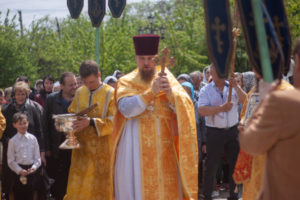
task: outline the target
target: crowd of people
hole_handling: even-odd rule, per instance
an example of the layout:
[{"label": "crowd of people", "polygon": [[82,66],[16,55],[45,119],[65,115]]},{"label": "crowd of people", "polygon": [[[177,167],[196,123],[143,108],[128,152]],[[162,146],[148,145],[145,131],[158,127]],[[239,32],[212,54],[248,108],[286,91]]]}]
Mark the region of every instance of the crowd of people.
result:
[{"label": "crowd of people", "polygon": [[[90,59],[82,62],[77,76],[71,72],[64,72],[56,83],[50,74],[36,81],[32,89],[26,76],[17,77],[15,84],[0,91],[0,135],[2,144],[1,183],[1,196],[3,200],[35,199],[76,200],[97,199],[102,200],[200,199],[209,200],[219,195],[220,191],[228,191],[228,199],[236,200],[240,198],[244,200],[261,199],[267,200],[280,199],[297,199],[300,195],[298,188],[300,184],[300,178],[297,174],[300,164],[297,154],[299,148],[300,128],[296,121],[300,106],[299,82],[300,78],[300,40],[295,40],[293,78],[267,84],[263,80],[262,75],[254,71],[236,73],[227,80],[219,77],[214,64],[209,65],[202,71],[196,71],[175,77],[167,68],[163,73],[160,66],[155,66],[153,58],[158,52],[159,35],[141,35],[133,37],[136,55],[137,69],[127,74],[117,70],[102,81],[98,64]],[[94,104],[98,105],[83,117],[77,117],[72,126],[81,148],[71,149],[59,148],[67,137],[56,125],[52,115],[78,113]]]},{"label": "crowd of people", "polygon": [[[16,83],[11,87],[6,88],[3,93],[1,88],[1,109],[6,123],[1,121],[1,137],[2,149],[1,156],[2,160],[1,183],[2,199],[23,199],[22,195],[14,198],[15,174],[20,175],[20,167],[10,167],[13,165],[17,166],[17,163],[13,164],[9,162],[15,162],[17,158],[8,158],[9,141],[20,131],[14,126],[14,116],[21,113],[25,114],[24,120],[28,122],[26,133],[30,133],[34,135],[38,142],[38,147],[40,155],[36,162],[42,162],[35,168],[41,177],[36,179],[34,189],[36,192],[36,198],[41,199],[46,199],[52,196],[56,199],[63,199],[66,189],[71,159],[71,150],[60,150],[59,145],[64,141],[65,137],[62,133],[56,130],[52,116],[54,114],[59,114],[68,113],[68,109],[73,99],[76,90],[82,86],[81,76],[76,76],[71,72],[64,72],[59,79],[59,89],[57,89],[54,78],[50,75],[36,81],[34,88],[30,88],[30,84],[29,79],[25,76],[21,76],[16,79]],[[113,76],[109,76],[105,83],[114,87],[118,78],[124,74],[117,69]],[[50,183],[45,183],[40,179],[47,178]],[[44,169],[37,170],[40,166]],[[48,188],[51,183],[51,190]],[[28,162],[20,160],[18,162]],[[32,200],[33,197],[27,198]],[[43,173],[47,174],[44,177]]]}]

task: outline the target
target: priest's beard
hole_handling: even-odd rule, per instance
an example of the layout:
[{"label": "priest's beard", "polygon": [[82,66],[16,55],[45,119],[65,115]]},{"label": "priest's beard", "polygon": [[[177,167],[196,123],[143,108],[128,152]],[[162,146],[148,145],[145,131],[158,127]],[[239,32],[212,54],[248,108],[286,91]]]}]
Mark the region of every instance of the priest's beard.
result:
[{"label": "priest's beard", "polygon": [[140,76],[141,74],[141,79],[145,81],[145,82],[149,82],[152,81],[153,78],[155,73],[155,68],[151,69],[153,70],[147,71],[149,70],[145,71],[141,69],[140,71],[139,69]]}]

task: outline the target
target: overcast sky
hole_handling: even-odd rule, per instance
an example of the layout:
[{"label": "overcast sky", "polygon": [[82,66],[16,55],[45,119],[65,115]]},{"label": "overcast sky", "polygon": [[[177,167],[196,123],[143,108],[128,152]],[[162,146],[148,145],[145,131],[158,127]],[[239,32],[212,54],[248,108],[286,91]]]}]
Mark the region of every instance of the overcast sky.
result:
[{"label": "overcast sky", "polygon": [[[17,13],[17,10],[22,10],[23,19],[23,23],[27,26],[30,24],[33,19],[37,19],[42,17],[46,15],[49,15],[54,18],[55,17],[61,18],[66,17],[69,13],[67,7],[67,0],[0,0],[0,10],[2,13],[2,21],[3,19],[3,15],[5,15],[7,11],[7,9],[10,9],[12,15]],[[84,0],[84,5],[83,12],[87,12],[87,4],[88,0]],[[138,2],[143,0],[127,0],[127,3]],[[154,0],[148,0],[151,1],[156,1]]]}]

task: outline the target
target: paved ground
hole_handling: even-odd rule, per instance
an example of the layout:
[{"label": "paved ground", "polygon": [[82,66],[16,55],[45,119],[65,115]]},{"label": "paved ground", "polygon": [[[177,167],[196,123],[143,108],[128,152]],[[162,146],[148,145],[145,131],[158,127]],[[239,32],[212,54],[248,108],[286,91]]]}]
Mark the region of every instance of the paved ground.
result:
[{"label": "paved ground", "polygon": [[220,195],[217,197],[213,199],[220,200],[227,200],[228,195],[229,197],[229,192],[225,191],[219,191]]},{"label": "paved ground", "polygon": [[[228,195],[229,197],[229,192],[227,191],[219,191],[219,196],[212,198],[215,200],[227,200]],[[201,199],[200,197],[199,199]],[[240,200],[242,200],[241,198]]]}]

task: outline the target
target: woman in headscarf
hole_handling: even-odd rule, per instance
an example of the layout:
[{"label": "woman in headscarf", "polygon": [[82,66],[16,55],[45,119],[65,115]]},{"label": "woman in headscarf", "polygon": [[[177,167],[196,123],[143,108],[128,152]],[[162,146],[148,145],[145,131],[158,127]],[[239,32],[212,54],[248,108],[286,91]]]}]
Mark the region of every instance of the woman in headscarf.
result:
[{"label": "woman in headscarf", "polygon": [[250,71],[246,72],[243,72],[242,75],[242,86],[244,87],[242,87],[245,92],[248,93],[253,87],[254,86],[256,85],[256,80],[254,72]]},{"label": "woman in headscarf", "polygon": [[48,94],[52,93],[52,91],[54,83],[54,78],[50,75],[48,75],[43,78],[43,88],[40,92],[39,94],[35,95],[34,100],[35,101],[39,103],[42,107],[44,107],[46,100]]},{"label": "woman in headscarf", "polygon": [[176,78],[177,80],[180,84],[184,82],[188,82],[192,84],[193,83],[192,80],[188,74],[181,74]]},{"label": "woman in headscarf", "polygon": [[118,79],[124,75],[124,73],[119,70],[115,70],[112,76],[113,76],[117,79]]},{"label": "woman in headscarf", "polygon": [[204,74],[203,82],[205,83],[209,83],[210,79],[210,66],[211,65],[207,66],[203,69],[203,76]]},{"label": "woman in headscarf", "polygon": [[[186,82],[182,82],[181,84],[185,90],[189,95],[191,97],[192,101],[194,101],[194,90],[193,86],[190,82],[184,81]],[[195,102],[192,103],[196,104],[195,103]]]},{"label": "woman in headscarf", "polygon": [[35,84],[34,87],[34,88],[38,94],[43,88],[43,80],[42,79],[38,79]]},{"label": "woman in headscarf", "polygon": [[116,87],[117,79],[116,77],[112,76],[107,76],[104,80],[103,82],[106,84],[107,84],[114,88]]}]

